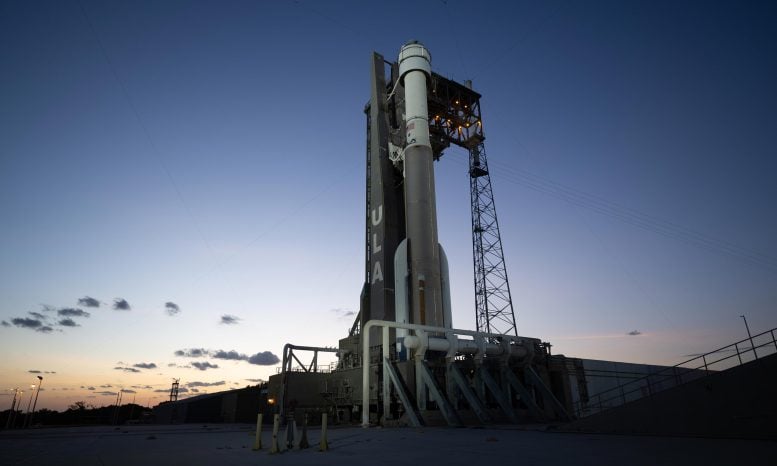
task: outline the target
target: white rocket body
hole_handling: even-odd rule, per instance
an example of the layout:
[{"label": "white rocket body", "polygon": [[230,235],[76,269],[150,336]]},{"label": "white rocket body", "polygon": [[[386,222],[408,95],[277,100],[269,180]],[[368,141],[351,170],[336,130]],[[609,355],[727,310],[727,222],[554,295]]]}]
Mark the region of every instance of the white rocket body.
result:
[{"label": "white rocket body", "polygon": [[[427,84],[431,78],[430,54],[421,43],[411,42],[402,47],[399,56],[399,78],[405,92],[405,123],[407,144],[404,151],[406,239],[398,249],[395,258],[395,275],[397,283],[395,288],[397,321],[440,327],[451,327],[449,294],[444,297],[444,291],[448,292],[447,261],[438,242],[433,156],[429,133],[427,94]],[[406,333],[398,331],[397,338],[400,342]]]}]

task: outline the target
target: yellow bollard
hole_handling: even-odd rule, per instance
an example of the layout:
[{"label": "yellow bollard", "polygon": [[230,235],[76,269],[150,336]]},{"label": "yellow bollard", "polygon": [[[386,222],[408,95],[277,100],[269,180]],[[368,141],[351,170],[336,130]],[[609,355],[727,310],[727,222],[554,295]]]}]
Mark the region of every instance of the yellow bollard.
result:
[{"label": "yellow bollard", "polygon": [[274,417],[273,430],[272,435],[272,439],[270,451],[271,454],[279,453],[280,451],[278,441],[278,434],[280,423],[279,414],[275,414]]},{"label": "yellow bollard", "polygon": [[263,414],[259,413],[257,417],[257,421],[255,438],[255,442],[253,448],[254,452],[262,449],[261,434],[263,418]]},{"label": "yellow bollard", "polygon": [[319,451],[323,452],[328,450],[327,431],[327,413],[323,413],[322,415],[321,434],[321,438],[320,442]]}]

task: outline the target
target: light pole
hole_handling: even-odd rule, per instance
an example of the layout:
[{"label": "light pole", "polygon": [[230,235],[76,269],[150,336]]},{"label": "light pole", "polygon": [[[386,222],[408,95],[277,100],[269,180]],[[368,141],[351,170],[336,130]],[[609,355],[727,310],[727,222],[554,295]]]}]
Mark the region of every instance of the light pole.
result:
[{"label": "light pole", "polygon": [[13,416],[15,410],[18,392],[19,392],[18,387],[12,390],[14,390],[14,397],[13,399],[11,408],[8,414],[8,416],[6,422],[5,429],[8,429],[11,423],[11,420]]},{"label": "light pole", "polygon": [[745,324],[749,339],[750,340],[752,349],[754,353],[755,359],[758,359],[757,353],[754,345],[752,337],[745,315],[744,315],[739,316],[743,319]]},{"label": "light pole", "polygon": [[22,427],[23,428],[25,427],[29,420],[31,404],[32,404],[32,400],[34,391],[35,391],[36,385],[35,386],[34,384],[30,386],[31,390],[31,392],[26,413]]},{"label": "light pole", "polygon": [[16,424],[16,418],[18,414],[21,410],[20,409],[23,398],[23,391],[18,388],[15,389],[16,409],[12,410],[11,417],[11,428],[15,428]]},{"label": "light pole", "polygon": [[33,420],[36,408],[37,402],[38,397],[42,383],[43,377],[41,376],[37,376],[38,380],[39,378],[39,383],[37,389],[35,397],[35,400],[33,404],[32,413],[30,419],[28,423],[28,427],[32,427],[32,420]]}]

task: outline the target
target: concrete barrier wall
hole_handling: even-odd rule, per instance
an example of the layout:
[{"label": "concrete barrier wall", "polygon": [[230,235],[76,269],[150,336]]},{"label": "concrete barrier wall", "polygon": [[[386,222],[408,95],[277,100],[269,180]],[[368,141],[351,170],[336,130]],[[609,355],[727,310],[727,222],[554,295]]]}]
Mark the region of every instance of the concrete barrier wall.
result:
[{"label": "concrete barrier wall", "polygon": [[662,392],[564,425],[562,430],[591,432],[620,433],[640,433],[668,435],[777,439],[777,354],[775,354]]}]

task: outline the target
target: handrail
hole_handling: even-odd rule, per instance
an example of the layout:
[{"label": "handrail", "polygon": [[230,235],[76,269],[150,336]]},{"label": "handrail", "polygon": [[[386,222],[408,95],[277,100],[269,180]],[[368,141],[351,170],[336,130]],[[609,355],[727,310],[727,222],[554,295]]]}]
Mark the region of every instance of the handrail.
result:
[{"label": "handrail", "polygon": [[[773,346],[777,352],[777,340],[774,335],[777,327],[772,329],[700,355],[675,365],[644,376],[589,396],[587,401],[579,400],[573,404],[573,410],[579,418],[596,413],[625,404],[629,395],[640,391],[643,395],[627,400],[633,401],[673,387],[678,386],[708,375],[713,365],[736,357],[739,362],[730,367],[736,367],[743,364],[742,355],[752,352],[755,359],[758,359],[757,349]],[[733,350],[732,354],[710,361],[707,357]],[[770,341],[756,345],[754,341],[768,334],[772,337]],[[674,385],[661,387],[667,378],[674,379]],[[700,360],[701,364],[694,367],[683,367]],[[749,347],[740,348],[740,344],[750,342]],[[689,374],[696,374],[692,378],[684,380],[682,379]],[[636,388],[626,391],[625,388],[636,384]],[[651,379],[658,383],[658,387],[651,385]],[[647,396],[643,393],[647,387]]]}]

